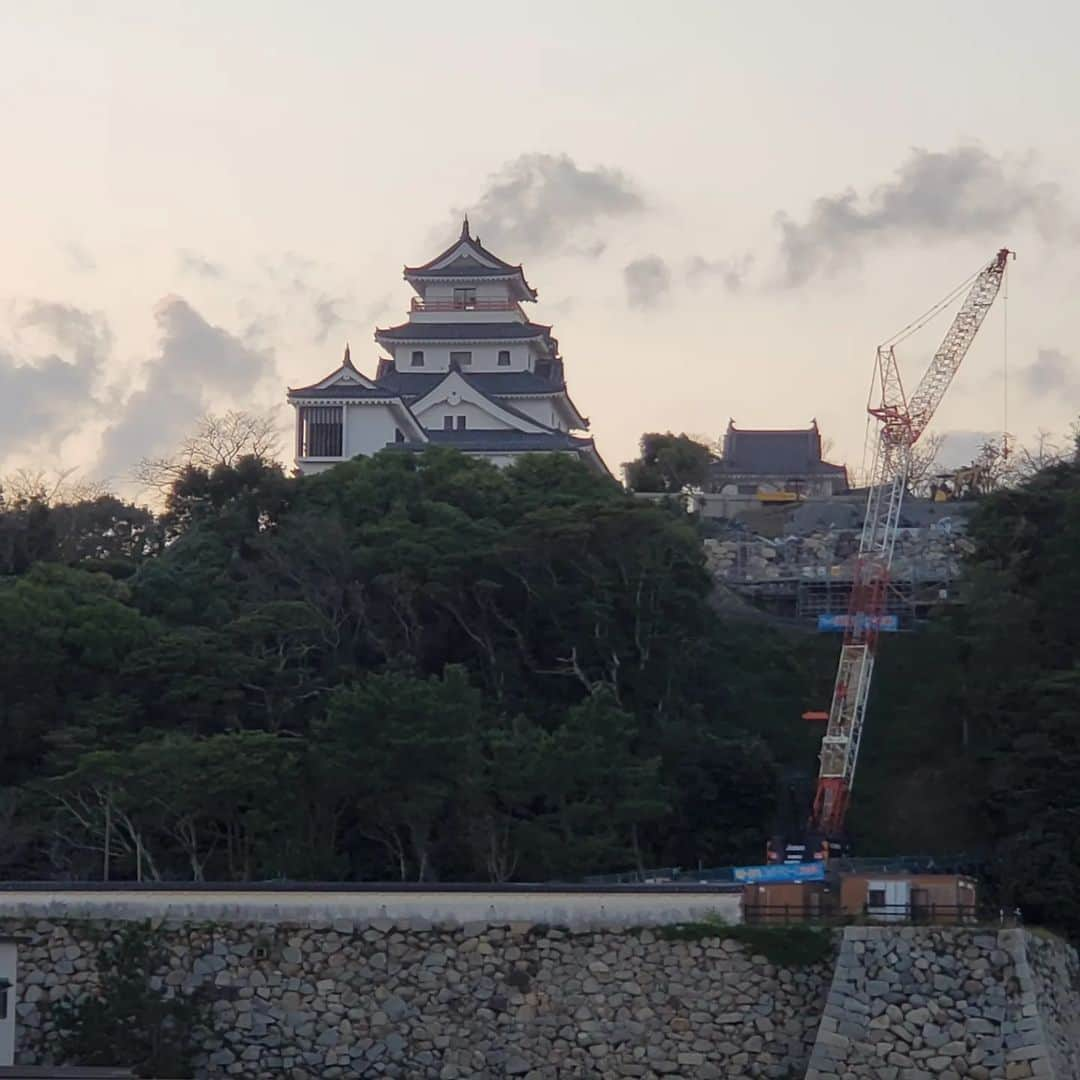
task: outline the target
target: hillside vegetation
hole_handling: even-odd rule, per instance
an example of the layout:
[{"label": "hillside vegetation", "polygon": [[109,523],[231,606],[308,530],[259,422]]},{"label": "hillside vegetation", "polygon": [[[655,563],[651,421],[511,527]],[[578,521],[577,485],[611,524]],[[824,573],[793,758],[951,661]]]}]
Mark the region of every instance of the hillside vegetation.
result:
[{"label": "hillside vegetation", "polygon": [[[25,499],[0,507],[0,702],[4,831],[0,868],[6,877],[101,877],[107,859],[112,878],[538,880],[654,865],[697,866],[759,860],[786,781],[813,773],[816,731],[797,718],[828,700],[837,641],[778,630],[716,610],[695,525],[677,510],[635,500],[567,459],[537,457],[502,471],[445,450],[358,459],[317,477],[295,479],[256,459],[179,475],[160,518],[110,498],[53,507]],[[1071,925],[1080,891],[1080,792],[1074,783],[1080,755],[1080,465],[1048,467],[1020,487],[985,498],[973,521],[967,605],[917,635],[885,642],[851,820],[860,853],[983,851],[1003,900],[1057,925]]]},{"label": "hillside vegetation", "polygon": [[29,877],[102,875],[107,833],[113,877],[237,879],[262,878],[545,879],[642,865],[716,863],[760,857],[774,797],[774,764],[768,745],[751,731],[762,710],[798,715],[800,677],[780,637],[726,626],[712,614],[698,536],[683,516],[637,501],[564,458],[532,458],[504,472],[451,452],[389,454],[347,463],[320,477],[293,479],[256,460],[182,474],[159,521],[110,499],[53,509],[23,501],[0,516],[1,713],[4,721],[5,874]]}]

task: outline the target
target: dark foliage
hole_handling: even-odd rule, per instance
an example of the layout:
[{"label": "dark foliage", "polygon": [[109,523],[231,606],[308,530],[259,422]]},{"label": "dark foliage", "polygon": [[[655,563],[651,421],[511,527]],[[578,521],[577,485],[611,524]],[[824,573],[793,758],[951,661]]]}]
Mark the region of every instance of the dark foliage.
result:
[{"label": "dark foliage", "polygon": [[[0,508],[0,722],[4,726],[2,867],[9,876],[151,879],[382,878],[485,880],[547,880],[636,867],[758,862],[775,812],[805,814],[818,734],[797,718],[826,699],[836,643],[726,619],[711,609],[699,535],[683,513],[635,499],[564,458],[529,458],[502,472],[448,451],[358,459],[313,478],[291,479],[255,460],[182,475],[161,521],[113,500],[51,508],[26,502]],[[998,898],[1031,919],[1080,933],[1080,787],[1080,464],[1059,463],[984,501],[970,528],[977,549],[968,566],[963,605],[921,633],[888,640],[882,650],[850,820],[860,854],[969,852],[987,862]]]},{"label": "dark foliage", "polygon": [[864,747],[863,766],[852,812],[860,848],[880,853],[973,851],[987,867],[990,885],[1005,908],[1019,906],[1028,920],[1080,934],[1080,786],[1080,589],[1080,462],[1053,463],[1017,487],[985,497],[969,527],[977,549],[968,564],[964,603],[954,614],[938,619],[927,633],[885,648]]},{"label": "dark foliage", "polygon": [[258,879],[267,878],[548,879],[638,866],[758,859],[777,785],[772,754],[753,733],[759,716],[799,704],[799,668],[781,639],[767,630],[730,629],[711,611],[699,537],[682,513],[640,502],[566,458],[534,457],[503,471],[452,452],[360,458],[316,477],[293,479],[255,459],[179,474],[160,522],[112,502],[96,510],[22,506],[0,515],[0,536],[20,536],[0,578],[0,630],[8,643],[0,663],[0,705],[7,752],[0,767],[11,795],[8,867],[25,875],[130,878]]},{"label": "dark foliage", "polygon": [[709,465],[715,456],[708,447],[687,435],[668,433],[646,433],[640,439],[640,457],[624,465],[626,483],[631,490],[646,493],[677,493],[688,487],[702,487],[705,482]]},{"label": "dark foliage", "polygon": [[65,1062],[85,1066],[121,1066],[133,1068],[138,1076],[160,1078],[191,1076],[197,1032],[208,1027],[211,1015],[209,998],[198,992],[188,994],[152,988],[151,978],[163,968],[168,957],[155,941],[154,933],[148,924],[129,924],[106,942],[99,954],[99,993],[73,1001],[61,1000],[50,1008],[57,1027],[61,1057]]}]

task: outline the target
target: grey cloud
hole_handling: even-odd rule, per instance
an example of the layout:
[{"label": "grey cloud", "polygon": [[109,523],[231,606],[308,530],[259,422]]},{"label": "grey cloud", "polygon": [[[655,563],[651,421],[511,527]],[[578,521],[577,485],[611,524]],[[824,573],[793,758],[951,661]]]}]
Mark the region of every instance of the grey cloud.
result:
[{"label": "grey cloud", "polygon": [[608,244],[606,240],[598,239],[576,245],[574,244],[565,245],[561,253],[566,255],[577,256],[589,259],[597,259],[607,250]]},{"label": "grey cloud", "polygon": [[313,313],[316,324],[316,330],[312,340],[319,345],[325,343],[331,331],[344,321],[342,317],[337,310],[337,305],[342,302],[339,299],[324,295],[315,300],[313,307]]},{"label": "grey cloud", "polygon": [[863,247],[893,235],[904,234],[922,238],[981,235],[1031,221],[1047,238],[1064,229],[1075,234],[1075,225],[1070,223],[1058,185],[1033,178],[1029,162],[1006,157],[996,157],[979,146],[968,145],[939,153],[915,148],[890,181],[862,196],[853,189],[816,199],[804,221],[798,221],[784,213],[777,214],[785,285],[800,285],[822,270],[833,271],[859,255]]},{"label": "grey cloud", "polygon": [[52,301],[34,300],[20,316],[17,325],[21,328],[34,328],[47,332],[59,346],[74,351],[76,362],[94,366],[99,365],[111,349],[113,341],[111,329],[103,316],[89,313],[71,305]]},{"label": "grey cloud", "polygon": [[624,267],[623,275],[627,293],[627,302],[631,307],[642,308],[650,308],[658,305],[670,289],[671,273],[665,261],[657,255],[649,255],[632,261]]},{"label": "grey cloud", "polygon": [[1060,350],[1052,348],[1040,348],[1035,362],[1023,370],[1020,375],[1026,390],[1035,397],[1061,396],[1070,397],[1080,396],[1080,373],[1075,362]]},{"label": "grey cloud", "polygon": [[314,300],[312,310],[316,328],[312,340],[317,344],[324,344],[332,332],[341,327],[359,327],[365,335],[369,334],[378,319],[389,311],[393,311],[393,302],[390,294],[385,294],[364,307],[360,313],[356,315],[355,301],[350,298],[338,297],[323,294]]},{"label": "grey cloud", "polygon": [[685,275],[688,281],[694,285],[702,284],[709,280],[719,280],[727,291],[734,293],[742,290],[754,261],[752,254],[724,259],[710,260],[698,255],[691,256],[686,262]]},{"label": "grey cloud", "polygon": [[181,297],[171,296],[161,300],[155,311],[160,343],[157,353],[147,361],[145,387],[129,397],[120,410],[119,419],[105,432],[99,459],[99,472],[108,478],[127,474],[140,458],[172,452],[204,413],[220,406],[223,399],[247,406],[262,380],[275,374],[270,352],[256,349],[223,328],[210,324]]},{"label": "grey cloud", "polygon": [[629,179],[619,170],[605,167],[581,168],[568,156],[528,152],[509,162],[494,176],[469,211],[471,221],[488,246],[502,248],[507,259],[523,254],[538,254],[568,251],[593,257],[604,251],[604,241],[591,238],[579,243],[577,234],[602,222],[642,212],[646,204]]},{"label": "grey cloud", "polygon": [[1000,445],[1002,437],[1001,432],[964,429],[953,429],[943,433],[944,438],[935,463],[935,471],[939,472],[963,467],[974,461],[984,447],[988,444]]},{"label": "grey cloud", "polygon": [[17,450],[26,449],[27,444],[51,444],[50,448],[82,425],[92,412],[92,390],[97,371],[85,365],[69,363],[55,354],[23,363],[7,352],[0,351],[0,459]]},{"label": "grey cloud", "polygon": [[48,451],[94,416],[99,407],[94,390],[112,345],[112,335],[104,319],[72,306],[44,301],[33,301],[17,320],[17,328],[36,330],[48,336],[58,349],[42,355],[26,355],[0,350],[0,458],[38,444]]},{"label": "grey cloud", "polygon": [[186,249],[181,249],[178,253],[178,259],[181,271],[206,279],[221,279],[224,275],[224,270],[221,265],[210,260],[196,252]]}]

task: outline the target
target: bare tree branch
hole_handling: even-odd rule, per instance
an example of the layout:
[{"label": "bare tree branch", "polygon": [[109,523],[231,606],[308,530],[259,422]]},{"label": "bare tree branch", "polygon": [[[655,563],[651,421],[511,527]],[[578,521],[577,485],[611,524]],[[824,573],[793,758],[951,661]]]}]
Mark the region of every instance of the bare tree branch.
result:
[{"label": "bare tree branch", "polygon": [[280,456],[280,429],[275,409],[262,414],[231,410],[221,415],[207,414],[199,422],[195,432],[182,443],[175,455],[161,458],[144,458],[135,466],[132,477],[142,488],[151,490],[163,497],[187,468],[211,470],[218,466],[232,466],[243,457],[254,457],[265,462],[276,462]]}]

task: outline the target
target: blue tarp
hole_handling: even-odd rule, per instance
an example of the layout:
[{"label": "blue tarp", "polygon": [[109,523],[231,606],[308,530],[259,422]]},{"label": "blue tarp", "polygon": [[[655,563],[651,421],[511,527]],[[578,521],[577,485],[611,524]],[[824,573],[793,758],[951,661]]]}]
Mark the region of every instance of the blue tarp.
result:
[{"label": "blue tarp", "polygon": [[762,883],[823,881],[825,877],[825,863],[821,861],[804,863],[782,864],[773,864],[761,866],[734,867],[734,880],[743,883]]},{"label": "blue tarp", "polygon": [[[819,631],[845,631],[848,627],[850,617],[846,614],[820,614],[818,618],[817,627]],[[894,632],[898,630],[898,617],[894,615],[883,615],[875,617],[863,616],[864,621],[873,618],[873,623],[880,632]]]}]

